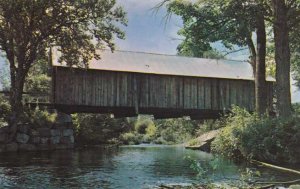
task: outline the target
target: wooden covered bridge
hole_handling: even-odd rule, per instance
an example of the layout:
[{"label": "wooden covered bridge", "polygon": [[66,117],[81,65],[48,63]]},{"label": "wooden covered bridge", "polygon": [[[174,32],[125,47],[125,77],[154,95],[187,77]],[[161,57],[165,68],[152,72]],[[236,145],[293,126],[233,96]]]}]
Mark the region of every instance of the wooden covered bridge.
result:
[{"label": "wooden covered bridge", "polygon": [[[122,51],[116,51],[112,53],[109,51],[104,51],[101,55],[101,59],[91,61],[88,69],[71,68],[57,62],[53,56],[53,75],[52,102],[58,110],[68,113],[82,112],[91,113],[112,113],[117,117],[125,117],[134,116],[138,114],[150,114],[158,118],[189,116],[194,119],[211,118],[217,117],[223,112],[228,111],[233,104],[245,108],[250,111],[254,111],[254,85],[252,67],[246,62],[205,59],[165,55]],[[273,86],[273,81],[270,77],[268,80],[268,100],[270,108],[272,104]]]}]

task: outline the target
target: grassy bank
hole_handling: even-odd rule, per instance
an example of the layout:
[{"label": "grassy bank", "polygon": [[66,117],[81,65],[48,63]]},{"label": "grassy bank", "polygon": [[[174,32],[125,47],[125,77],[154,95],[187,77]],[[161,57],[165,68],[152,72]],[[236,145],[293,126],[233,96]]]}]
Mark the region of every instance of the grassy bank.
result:
[{"label": "grassy bank", "polygon": [[220,154],[223,156],[239,160],[240,159],[255,159],[275,163],[300,163],[300,119],[298,111],[294,112],[293,116],[286,118],[279,118],[266,116],[260,117],[255,114],[252,114],[241,108],[234,107],[232,113],[222,120],[223,127],[220,133],[212,144],[212,149],[214,153]]}]

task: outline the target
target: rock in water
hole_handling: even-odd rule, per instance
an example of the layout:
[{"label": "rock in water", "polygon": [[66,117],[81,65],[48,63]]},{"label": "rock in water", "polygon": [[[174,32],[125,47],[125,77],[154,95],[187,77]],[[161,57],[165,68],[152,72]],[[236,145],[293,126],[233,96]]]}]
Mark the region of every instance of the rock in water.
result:
[{"label": "rock in water", "polygon": [[219,130],[213,130],[208,132],[207,132],[203,134],[199,137],[193,140],[196,144],[190,145],[186,145],[185,148],[190,149],[195,149],[207,152],[210,152],[211,150],[211,143],[219,133]]}]

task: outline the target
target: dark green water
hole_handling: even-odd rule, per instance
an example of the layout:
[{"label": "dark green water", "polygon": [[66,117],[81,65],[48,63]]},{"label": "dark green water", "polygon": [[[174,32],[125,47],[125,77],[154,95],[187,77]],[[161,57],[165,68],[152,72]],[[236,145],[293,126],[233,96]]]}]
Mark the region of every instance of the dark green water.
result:
[{"label": "dark green water", "polygon": [[[0,155],[0,188],[113,188],[129,189],[142,188],[152,188],[157,185],[175,183],[173,184],[195,183],[199,182],[194,171],[189,168],[191,163],[185,157],[189,156],[193,159],[198,159],[204,164],[213,157],[209,154],[197,151],[186,150],[182,147],[158,146],[126,146],[114,149],[94,148],[77,150],[36,153],[32,153],[4,154]],[[211,178],[216,181],[223,181],[229,178],[238,178],[239,173],[237,165],[224,161],[222,164],[222,169],[212,175]],[[271,175],[273,174],[265,170],[268,176],[276,178],[281,175]]]}]

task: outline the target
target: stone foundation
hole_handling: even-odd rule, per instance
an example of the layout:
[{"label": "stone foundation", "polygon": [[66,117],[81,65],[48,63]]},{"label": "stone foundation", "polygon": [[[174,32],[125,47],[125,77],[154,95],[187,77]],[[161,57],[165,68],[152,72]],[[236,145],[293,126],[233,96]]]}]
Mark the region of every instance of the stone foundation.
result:
[{"label": "stone foundation", "polygon": [[63,149],[70,149],[74,147],[74,132],[73,128],[72,121],[69,115],[65,114],[58,114],[58,118],[56,123],[51,126],[39,127],[34,127],[28,124],[22,124],[18,125],[18,128],[15,140],[10,143],[6,143],[8,136],[8,126],[0,128],[0,152],[5,152],[28,151],[37,151]]}]

